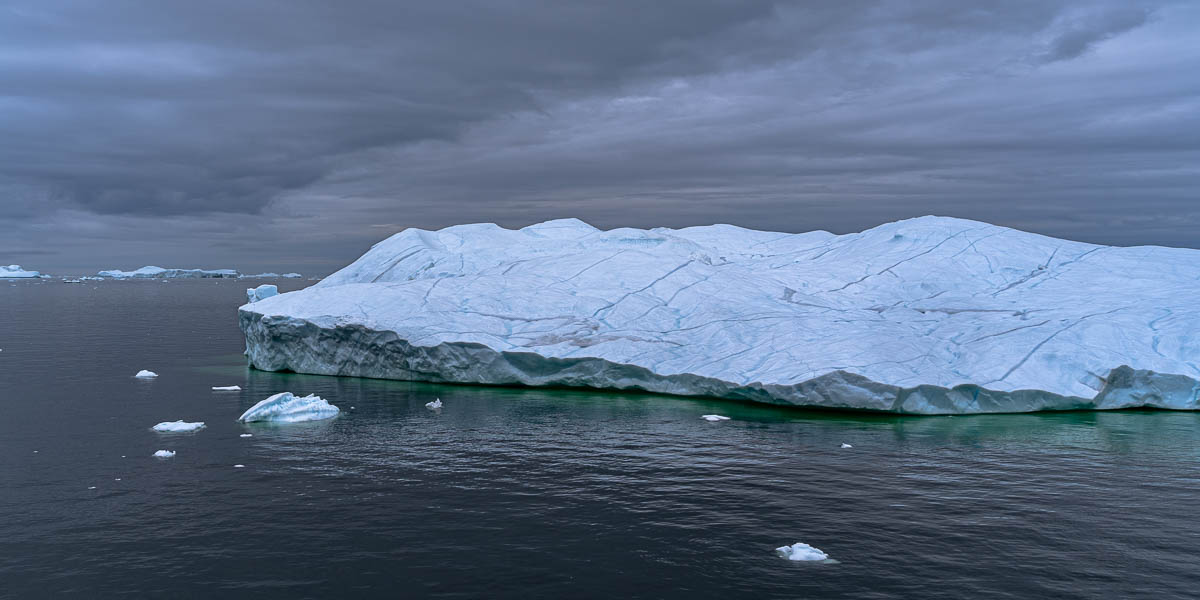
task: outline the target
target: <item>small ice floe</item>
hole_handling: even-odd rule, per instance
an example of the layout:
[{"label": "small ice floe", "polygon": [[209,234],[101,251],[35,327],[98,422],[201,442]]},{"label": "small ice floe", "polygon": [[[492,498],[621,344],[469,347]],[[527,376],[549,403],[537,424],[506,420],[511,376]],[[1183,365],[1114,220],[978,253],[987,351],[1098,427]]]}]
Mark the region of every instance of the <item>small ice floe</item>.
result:
[{"label": "small ice floe", "polygon": [[239,437],[244,438],[248,438],[253,436],[253,434],[247,433],[242,433],[244,434],[240,434]]},{"label": "small ice floe", "polygon": [[236,464],[232,466],[235,468],[243,468],[246,466],[242,464]]},{"label": "small ice floe", "polygon": [[425,407],[432,410],[437,410],[442,408],[443,404],[439,397],[433,401],[426,403]]},{"label": "small ice floe", "polygon": [[241,390],[240,386],[235,385],[233,386],[213,386],[211,389],[214,391],[239,391]]},{"label": "small ice floe", "polygon": [[854,447],[850,444],[846,443],[842,442],[844,443],[841,443],[840,448],[845,449],[849,449]]},{"label": "small ice floe", "polygon": [[155,425],[152,429],[157,432],[193,432],[205,427],[205,422],[186,422],[182,420],[171,422],[162,422]]},{"label": "small ice floe", "polygon": [[119,478],[115,478],[114,481],[120,481],[123,479]]},{"label": "small ice floe", "polygon": [[313,394],[303,397],[298,397],[289,392],[283,392],[269,397],[257,403],[240,416],[238,422],[261,422],[266,421],[280,423],[292,423],[328,419],[336,416],[340,412],[338,408],[319,397]]},{"label": "small ice floe", "polygon": [[713,414],[708,415],[702,415],[701,418],[711,422],[714,422],[730,420],[730,417],[719,415]]},{"label": "small ice floe", "polygon": [[776,548],[776,552],[782,557],[794,561],[824,561],[829,560],[828,554],[814,547],[804,543],[798,542],[790,546],[784,546]]},{"label": "small ice floe", "polygon": [[93,490],[96,489],[96,486],[92,486],[88,487],[89,490]]},{"label": "small ice floe", "polygon": [[137,378],[154,378],[158,376],[157,373],[147,370],[141,370],[134,376]]},{"label": "small ice floe", "polygon": [[168,458],[176,456],[176,451],[167,450],[157,450],[153,456],[159,458]]}]

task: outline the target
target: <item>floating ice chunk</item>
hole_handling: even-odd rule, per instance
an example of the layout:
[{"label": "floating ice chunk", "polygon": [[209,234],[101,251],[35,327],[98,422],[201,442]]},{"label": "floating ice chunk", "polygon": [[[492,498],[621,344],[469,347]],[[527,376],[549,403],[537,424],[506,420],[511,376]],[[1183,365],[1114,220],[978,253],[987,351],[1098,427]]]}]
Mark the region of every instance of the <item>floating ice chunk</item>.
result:
[{"label": "floating ice chunk", "polygon": [[712,414],[707,415],[702,415],[701,418],[711,422],[716,422],[721,421],[730,420],[730,417],[720,415]]},{"label": "floating ice chunk", "polygon": [[426,403],[425,406],[426,408],[434,410],[441,409],[443,405],[442,401],[438,398],[433,401]]},{"label": "floating ice chunk", "polygon": [[239,391],[241,390],[240,386],[233,385],[235,386],[213,386],[212,389],[214,391]]},{"label": "floating ice chunk", "polygon": [[232,466],[235,468],[243,468],[246,466],[242,464],[236,464]]},{"label": "floating ice chunk", "polygon": [[96,489],[96,486],[92,486],[88,487],[89,490],[93,490]]},{"label": "floating ice chunk", "polygon": [[243,433],[238,436],[242,438],[247,438],[252,437],[253,434],[247,433]]},{"label": "floating ice chunk", "polygon": [[15,265],[0,266],[0,278],[37,278],[41,276],[41,273],[37,271],[29,271],[23,270],[19,265]]},{"label": "floating ice chunk", "polygon": [[157,373],[147,370],[140,370],[134,377],[141,378],[154,378],[158,376]]},{"label": "floating ice chunk", "polygon": [[845,449],[849,449],[854,447],[850,444],[846,443],[842,442],[844,443],[841,443],[840,448]]},{"label": "floating ice chunk", "polygon": [[283,392],[269,397],[257,403],[240,416],[238,420],[242,422],[251,422],[266,421],[282,423],[290,423],[328,419],[334,417],[340,412],[338,408],[319,397],[311,394],[304,397],[298,397],[289,392]]},{"label": "floating ice chunk", "polygon": [[294,278],[298,279],[303,277],[303,275],[299,273],[293,272],[289,272],[291,273],[285,273],[280,276],[283,278]]},{"label": "floating ice chunk", "polygon": [[182,420],[178,420],[173,422],[160,422],[151,429],[158,432],[193,432],[205,427],[205,422],[186,422]]},{"label": "floating ice chunk", "polygon": [[777,553],[784,558],[795,561],[821,561],[828,560],[828,555],[824,552],[814,547],[804,543],[798,542],[790,546],[783,546],[776,549]]},{"label": "floating ice chunk", "polygon": [[176,451],[167,450],[157,450],[153,456],[159,458],[168,458],[176,456]]},{"label": "floating ice chunk", "polygon": [[276,285],[264,284],[254,288],[248,288],[246,291],[249,304],[270,297],[278,295],[278,289]]}]

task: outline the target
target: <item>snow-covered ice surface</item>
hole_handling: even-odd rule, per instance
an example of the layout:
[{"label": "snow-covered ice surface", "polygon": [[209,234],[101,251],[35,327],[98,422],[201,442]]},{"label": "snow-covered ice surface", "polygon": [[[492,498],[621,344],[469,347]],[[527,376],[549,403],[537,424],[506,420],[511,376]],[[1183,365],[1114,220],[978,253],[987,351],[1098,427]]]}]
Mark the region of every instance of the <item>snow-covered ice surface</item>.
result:
[{"label": "snow-covered ice surface", "polygon": [[182,420],[171,422],[162,422],[155,425],[152,429],[158,432],[193,432],[205,427],[205,422],[186,422]]},{"label": "snow-covered ice surface", "polygon": [[100,277],[120,279],[137,278],[237,278],[240,274],[234,269],[218,269],[214,270],[165,268],[154,266],[145,266],[132,271],[106,270],[97,272]]},{"label": "snow-covered ice surface", "polygon": [[24,270],[18,265],[0,265],[0,279],[17,278],[36,278],[41,277],[41,273],[37,271],[32,271]]},{"label": "snow-covered ice surface", "polygon": [[266,284],[251,288],[246,289],[248,303],[253,303],[278,294],[278,289],[276,285]]},{"label": "snow-covered ice surface", "polygon": [[160,458],[168,458],[176,456],[176,451],[166,450],[159,450],[154,453],[153,457],[154,456]]},{"label": "snow-covered ice surface", "polygon": [[823,561],[829,558],[826,553],[814,547],[804,543],[798,542],[792,545],[776,548],[776,552],[784,558],[795,561]]},{"label": "snow-covered ice surface", "polygon": [[328,419],[336,416],[339,412],[338,407],[332,405],[320,397],[311,394],[303,397],[296,396],[289,392],[283,392],[269,397],[257,403],[240,416],[238,420],[242,422],[263,422],[292,423]]},{"label": "snow-covered ice surface", "polygon": [[243,306],[239,313],[251,365],[264,370],[462,383],[579,386],[720,397],[780,404],[931,414],[1154,407],[1196,410],[1200,395],[1200,251],[1159,247],[1108,247],[1063,240],[963,219],[924,216],[842,236],[820,231],[797,234],[762,232],[724,225],[670,229],[601,231],[575,219],[556,220],[512,231],[484,223],[435,231],[408,229],[377,244],[357,261],[310,287]]},{"label": "snow-covered ice surface", "polygon": [[140,378],[155,378],[158,376],[155,372],[147,370],[141,370],[133,377]]}]

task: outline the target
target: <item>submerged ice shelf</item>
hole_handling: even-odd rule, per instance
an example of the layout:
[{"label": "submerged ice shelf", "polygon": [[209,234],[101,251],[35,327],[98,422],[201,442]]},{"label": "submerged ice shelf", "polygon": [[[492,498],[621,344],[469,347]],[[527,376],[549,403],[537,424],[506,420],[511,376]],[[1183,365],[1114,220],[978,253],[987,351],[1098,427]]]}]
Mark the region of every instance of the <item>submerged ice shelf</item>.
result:
[{"label": "submerged ice shelf", "polygon": [[579,386],[719,397],[782,404],[929,414],[1149,407],[1198,409],[1200,398],[1200,251],[1159,247],[1108,247],[1057,239],[969,220],[925,216],[842,236],[822,231],[794,234],[754,231],[726,225],[670,229],[600,231],[578,220],[551,221],[514,231],[483,223],[435,231],[408,229],[379,243],[357,261],[307,289],[258,300],[238,311],[251,365],[264,370],[460,383]]}]

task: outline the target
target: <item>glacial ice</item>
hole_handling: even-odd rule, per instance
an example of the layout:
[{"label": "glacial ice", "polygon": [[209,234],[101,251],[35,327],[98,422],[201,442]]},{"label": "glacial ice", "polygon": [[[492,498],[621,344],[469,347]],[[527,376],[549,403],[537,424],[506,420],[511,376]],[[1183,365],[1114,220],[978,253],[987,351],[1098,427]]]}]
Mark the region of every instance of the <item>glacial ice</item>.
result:
[{"label": "glacial ice", "polygon": [[139,278],[237,278],[240,274],[234,269],[218,269],[214,270],[165,268],[154,266],[145,266],[133,271],[107,270],[99,271],[98,276],[106,278],[122,279]]},{"label": "glacial ice", "polygon": [[211,389],[214,391],[239,391],[241,390],[240,386],[233,385],[235,386],[213,386]]},{"label": "glacial ice", "polygon": [[246,290],[248,301],[248,303],[253,303],[278,294],[278,289],[276,285],[265,284],[254,288],[249,288]]},{"label": "glacial ice", "polygon": [[708,415],[702,415],[701,418],[708,421],[712,422],[716,422],[730,420],[730,417],[714,414],[710,414]]},{"label": "glacial ice", "polygon": [[841,236],[821,231],[796,234],[755,231],[727,225],[601,231],[573,218],[509,230],[490,224],[463,225],[436,231],[409,229],[382,241],[355,262],[310,287],[242,306],[238,314],[251,366],[266,370],[439,382],[542,386],[577,386],[727,398],[779,404],[918,414],[946,414],[1144,407],[1196,410],[1200,401],[1200,250],[1159,247],[1109,247],[1057,239],[960,218],[920,217]]},{"label": "glacial ice", "polygon": [[288,272],[290,273],[284,273],[279,277],[284,278],[296,279],[303,278],[302,274],[294,272]]},{"label": "glacial ice", "polygon": [[776,552],[784,558],[795,561],[821,561],[828,560],[828,555],[824,552],[814,547],[804,543],[798,542],[790,546],[784,546],[776,548]]},{"label": "glacial ice", "polygon": [[426,403],[425,407],[432,410],[442,409],[443,404],[439,397],[433,401]]},{"label": "glacial ice", "polygon": [[263,422],[292,423],[328,419],[334,417],[339,413],[339,409],[318,396],[310,394],[304,397],[298,397],[289,392],[283,392],[269,397],[259,402],[246,411],[237,420],[241,422]]},{"label": "glacial ice", "polygon": [[850,444],[842,442],[840,446],[841,449],[850,449],[854,447]]},{"label": "glacial ice", "polygon": [[41,273],[37,271],[30,271],[24,270],[18,265],[0,265],[0,279],[21,278],[36,278],[41,277]]},{"label": "glacial ice", "polygon": [[157,432],[193,432],[205,427],[205,422],[186,422],[182,420],[178,420],[173,422],[162,422],[155,425],[152,429]]},{"label": "glacial ice", "polygon": [[158,376],[155,372],[147,370],[141,370],[133,377],[140,378],[155,378]]},{"label": "glacial ice", "polygon": [[152,455],[158,458],[168,458],[173,457],[177,454],[175,451],[167,450],[158,450]]}]

